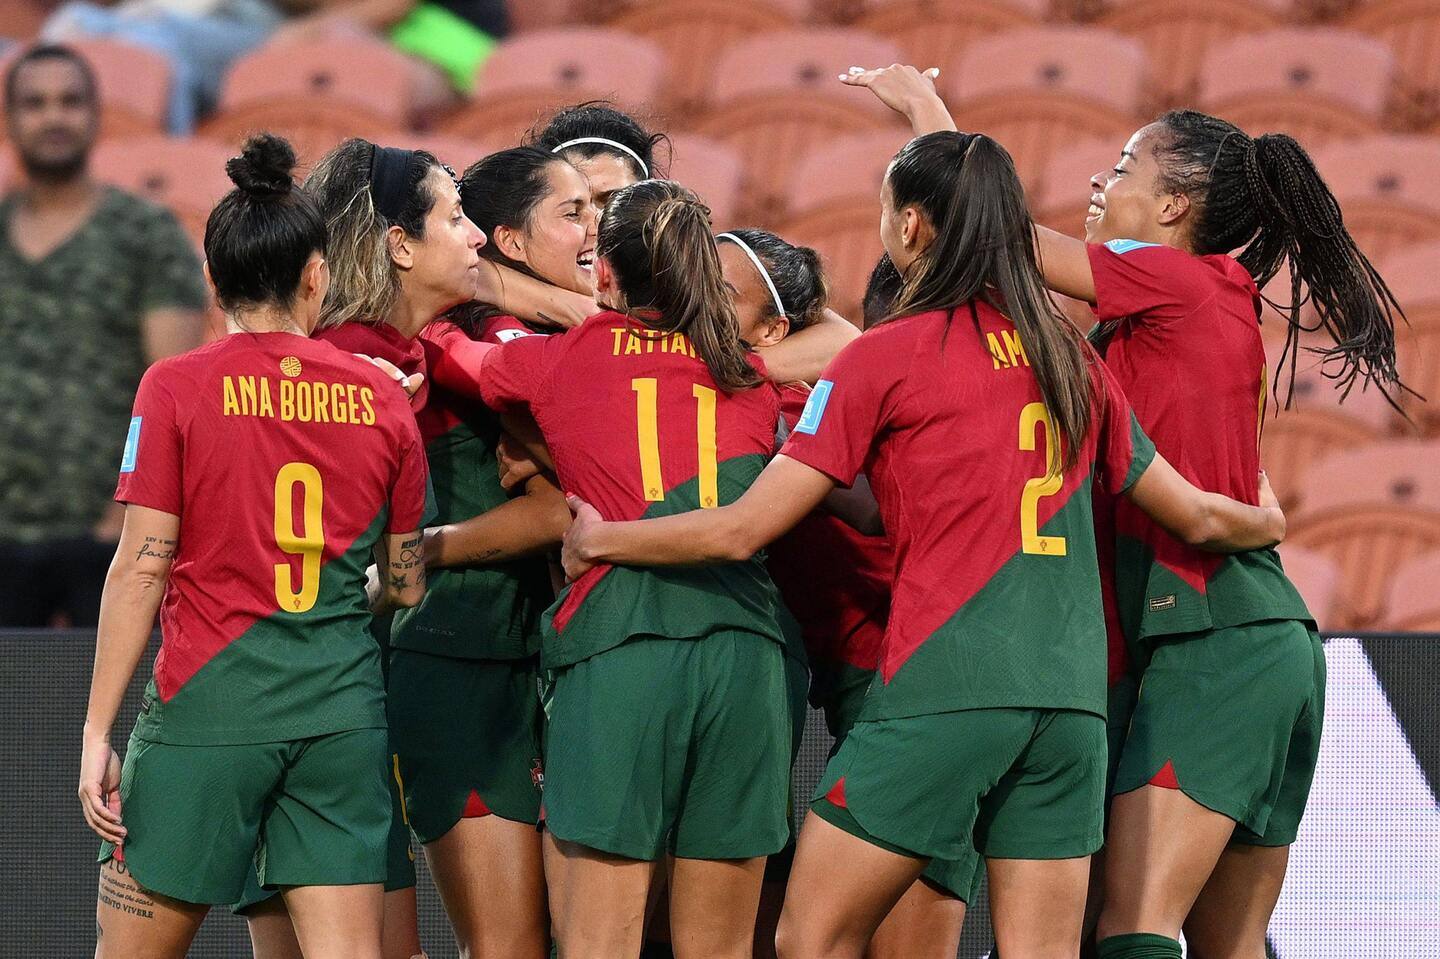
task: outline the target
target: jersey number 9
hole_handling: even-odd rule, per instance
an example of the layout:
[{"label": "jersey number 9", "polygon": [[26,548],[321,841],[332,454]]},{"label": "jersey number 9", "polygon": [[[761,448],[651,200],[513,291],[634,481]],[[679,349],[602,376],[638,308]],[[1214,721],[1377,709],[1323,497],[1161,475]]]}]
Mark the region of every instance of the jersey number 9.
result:
[{"label": "jersey number 9", "polygon": [[[636,394],[637,426],[643,497],[645,501],[658,502],[665,499],[665,485],[662,475],[658,433],[657,380],[652,377],[632,379],[632,389]],[[716,418],[717,393],[714,389],[695,384],[692,389],[697,407],[696,415],[698,454],[698,495],[701,508],[715,508],[718,504],[717,431]]]},{"label": "jersey number 9", "polygon": [[[274,532],[277,545],[282,552],[301,558],[301,577],[299,591],[292,590],[292,566],[288,561],[274,566],[276,602],[281,610],[291,613],[303,613],[314,607],[318,598],[324,539],[322,523],[323,489],[321,474],[312,464],[292,461],[281,468],[275,482]],[[298,483],[302,488],[303,533],[295,531],[293,486]]]},{"label": "jersey number 9", "polygon": [[1064,557],[1068,547],[1064,536],[1040,536],[1038,518],[1039,499],[1059,493],[1063,485],[1063,477],[1059,470],[1060,454],[1054,423],[1043,402],[1031,402],[1022,409],[1019,424],[1019,448],[1023,451],[1035,451],[1037,442],[1036,434],[1039,426],[1044,426],[1047,471],[1045,475],[1028,479],[1022,493],[1021,514],[1022,553]]}]

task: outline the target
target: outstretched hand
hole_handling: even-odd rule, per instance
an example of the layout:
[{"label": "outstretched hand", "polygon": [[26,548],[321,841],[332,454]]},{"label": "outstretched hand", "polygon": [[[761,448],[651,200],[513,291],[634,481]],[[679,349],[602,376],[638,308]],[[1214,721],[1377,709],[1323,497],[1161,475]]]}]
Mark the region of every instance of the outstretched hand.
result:
[{"label": "outstretched hand", "polygon": [[566,499],[573,518],[563,540],[562,551],[562,564],[568,581],[574,581],[597,565],[587,554],[599,529],[606,522],[595,508],[575,494],[567,494]]},{"label": "outstretched hand", "polygon": [[932,67],[922,71],[913,66],[893,63],[890,67],[867,69],[852,66],[847,73],[839,75],[840,81],[847,85],[867,88],[884,104],[908,119],[916,135],[943,130],[956,130],[955,125],[937,92],[934,81],[940,74],[939,68]]},{"label": "outstretched hand", "polygon": [[356,357],[368,362],[384,372],[406,391],[407,397],[414,397],[424,380],[424,374],[418,373],[407,376],[394,364],[382,358],[374,357],[360,353],[354,353]]}]

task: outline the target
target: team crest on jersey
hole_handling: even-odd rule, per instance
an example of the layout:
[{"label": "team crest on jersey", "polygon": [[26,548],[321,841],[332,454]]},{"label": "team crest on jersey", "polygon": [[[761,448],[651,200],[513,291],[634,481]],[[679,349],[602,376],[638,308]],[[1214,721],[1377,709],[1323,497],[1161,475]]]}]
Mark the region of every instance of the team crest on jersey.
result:
[{"label": "team crest on jersey", "polygon": [[138,454],[138,446],[140,438],[143,417],[137,415],[131,419],[123,451],[120,472],[125,473],[135,472]]},{"label": "team crest on jersey", "polygon": [[299,359],[292,355],[288,355],[279,360],[279,366],[282,373],[289,377],[298,377],[301,373],[303,368]]},{"label": "team crest on jersey", "polygon": [[815,385],[807,401],[801,416],[795,426],[794,432],[814,435],[820,424],[833,388],[832,381],[821,379]]}]

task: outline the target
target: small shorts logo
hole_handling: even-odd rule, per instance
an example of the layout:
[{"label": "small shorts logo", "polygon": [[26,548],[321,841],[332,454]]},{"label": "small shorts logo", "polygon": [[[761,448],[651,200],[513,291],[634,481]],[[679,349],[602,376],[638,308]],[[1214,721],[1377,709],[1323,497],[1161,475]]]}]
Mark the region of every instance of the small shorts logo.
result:
[{"label": "small shorts logo", "polygon": [[279,364],[281,372],[288,377],[298,377],[302,371],[302,365],[299,359],[292,355],[287,355],[280,360]]},{"label": "small shorts logo", "polygon": [[1151,612],[1157,612],[1172,609],[1177,606],[1177,598],[1175,594],[1170,594],[1163,596],[1153,597],[1148,600],[1148,610]]},{"label": "small shorts logo", "polygon": [[541,761],[538,757],[533,760],[533,765],[530,771],[530,776],[534,787],[539,790],[543,790],[544,782],[544,775]]}]

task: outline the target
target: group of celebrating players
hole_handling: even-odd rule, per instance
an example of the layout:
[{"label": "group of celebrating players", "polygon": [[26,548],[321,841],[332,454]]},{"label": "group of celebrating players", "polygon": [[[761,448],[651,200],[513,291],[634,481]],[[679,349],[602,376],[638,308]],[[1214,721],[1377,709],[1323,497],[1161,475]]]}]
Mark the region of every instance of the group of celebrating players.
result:
[{"label": "group of celebrating players", "polygon": [[[205,271],[229,324],[227,337],[151,368],[139,387],[116,494],[127,515],[102,607],[79,790],[86,821],[102,838],[97,957],[182,957],[211,904],[243,912],[259,959],[406,959],[420,954],[410,835],[418,839],[466,957],[637,957],[658,938],[678,957],[954,957],[967,904],[986,874],[997,953],[1010,959],[1179,957],[1181,932],[1200,959],[1260,959],[1317,760],[1326,672],[1313,620],[1273,552],[1286,526],[1257,461],[1269,387],[1259,288],[1288,268],[1287,358],[1296,360],[1307,296],[1339,379],[1396,387],[1393,296],[1345,231],[1338,206],[1300,145],[1191,111],[1170,112],[1132,135],[1113,170],[1095,174],[1084,241],[1035,226],[1009,154],[989,136],[957,132],[927,73],[900,65],[842,75],[907,117],[914,129],[879,186],[884,257],[870,277],[862,334],[829,309],[818,255],[761,229],[714,234],[703,201],[656,170],[658,135],[606,104],[566,108],[524,145],[483,157],[457,177],[428,153],[347,140],[295,185],[289,144],[260,134],[227,167],[235,186],[209,216]],[[808,701],[823,710],[837,745],[797,838],[789,779]],[[121,769],[110,735],[158,610],[163,641]],[[1100,322],[1087,336],[1053,304],[1051,291],[1091,303]]]}]

